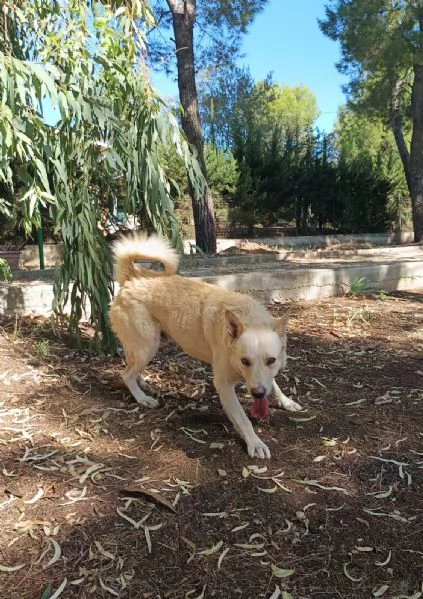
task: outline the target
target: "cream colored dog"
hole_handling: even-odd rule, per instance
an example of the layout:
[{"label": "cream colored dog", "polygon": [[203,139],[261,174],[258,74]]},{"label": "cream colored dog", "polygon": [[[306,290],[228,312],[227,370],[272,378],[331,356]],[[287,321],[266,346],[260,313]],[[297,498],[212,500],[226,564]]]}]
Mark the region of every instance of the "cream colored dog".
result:
[{"label": "cream colored dog", "polygon": [[[286,366],[286,339],[287,313],[280,319],[273,318],[262,305],[251,297],[177,275],[178,255],[163,238],[138,236],[116,242],[114,248],[116,281],[122,286],[110,309],[111,326],[123,345],[127,365],[122,378],[137,402],[147,407],[156,407],[159,403],[140,388],[145,382],[141,374],[158,350],[162,331],[168,335],[188,354],[212,365],[215,386],[226,414],[246,444],[251,458],[270,458],[270,451],[256,434],[235,393],[235,385],[244,380],[248,391],[255,400],[253,406],[258,414],[264,417],[268,414],[268,397],[273,390],[278,406],[291,411],[302,410],[301,406],[283,394],[274,379],[280,368]],[[133,265],[136,259],[159,261],[165,269],[161,272]]]}]

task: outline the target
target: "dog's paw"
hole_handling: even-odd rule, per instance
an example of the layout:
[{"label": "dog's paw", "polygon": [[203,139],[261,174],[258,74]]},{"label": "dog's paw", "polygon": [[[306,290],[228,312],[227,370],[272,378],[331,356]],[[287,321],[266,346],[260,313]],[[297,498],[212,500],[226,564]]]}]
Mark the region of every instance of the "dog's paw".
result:
[{"label": "dog's paw", "polygon": [[304,409],[301,405],[296,402],[292,400],[289,400],[289,404],[288,402],[284,407],[287,411],[295,412],[299,411],[303,411]]},{"label": "dog's paw", "polygon": [[[123,373],[122,378],[131,393],[133,397],[139,405],[150,408],[157,408],[159,404],[157,400],[150,396],[145,393],[139,386],[137,378],[131,374]],[[145,380],[139,377],[139,381],[142,383]]]},{"label": "dog's paw", "polygon": [[159,402],[154,398],[143,394],[143,397],[139,396],[135,398],[138,404],[149,408],[157,408],[159,404]]},{"label": "dog's paw", "polygon": [[275,395],[277,406],[291,412],[302,411],[303,409],[301,405],[286,396],[281,392],[279,395],[279,393]]},{"label": "dog's paw", "polygon": [[256,439],[248,443],[247,442],[247,447],[248,453],[251,458],[266,459],[270,459],[271,456],[270,451],[266,444],[257,437]]}]

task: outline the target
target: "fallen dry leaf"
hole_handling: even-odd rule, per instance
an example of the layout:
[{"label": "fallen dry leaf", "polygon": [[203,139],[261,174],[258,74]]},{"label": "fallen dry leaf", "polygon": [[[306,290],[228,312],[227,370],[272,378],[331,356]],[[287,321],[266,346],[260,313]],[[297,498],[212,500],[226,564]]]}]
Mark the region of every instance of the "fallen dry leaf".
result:
[{"label": "fallen dry leaf", "polygon": [[174,513],[177,513],[177,511],[173,504],[168,501],[167,499],[157,492],[153,492],[146,489],[132,487],[128,487],[123,489],[119,491],[120,494],[135,497],[145,497],[162,506],[168,509]]}]

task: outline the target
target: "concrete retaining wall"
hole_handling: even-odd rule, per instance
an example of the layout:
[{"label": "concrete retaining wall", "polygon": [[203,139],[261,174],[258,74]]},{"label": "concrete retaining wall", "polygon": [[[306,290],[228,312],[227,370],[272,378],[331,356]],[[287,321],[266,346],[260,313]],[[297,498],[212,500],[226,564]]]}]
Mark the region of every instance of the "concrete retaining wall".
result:
[{"label": "concrete retaining wall", "polygon": [[[348,235],[306,236],[290,237],[282,235],[276,238],[258,238],[248,239],[248,241],[284,248],[323,248],[333,246],[339,244],[344,245],[350,243],[368,243],[372,245],[389,245],[413,243],[413,233],[399,233]],[[39,268],[38,245],[31,245],[24,248],[21,253],[20,262],[24,268]],[[46,267],[53,267],[57,261],[61,259],[63,254],[63,248],[62,244],[44,244],[44,258]],[[240,245],[246,239],[217,239],[217,251],[219,252],[231,247]],[[190,254],[190,243],[195,243],[194,240],[184,240],[184,247],[185,253]]]},{"label": "concrete retaining wall", "polygon": [[[423,288],[423,259],[411,261],[404,260],[381,263],[355,263],[338,265],[322,264],[311,267],[298,264],[293,266],[264,268],[258,270],[225,274],[215,274],[192,277],[198,280],[209,282],[230,290],[246,292],[258,291],[263,298],[270,301],[306,300],[325,298],[338,295],[344,290],[348,290],[352,282],[359,277],[365,277],[367,289],[388,291],[401,290],[409,290]],[[16,313],[50,315],[53,296],[53,285],[51,280],[17,280],[12,284],[0,284],[0,314],[11,314]],[[53,272],[44,271],[44,276],[53,276]]]},{"label": "concrete retaining wall", "polygon": [[9,284],[0,283],[0,315],[19,313],[27,315],[38,315],[49,316],[51,313],[51,309],[53,298],[53,282],[37,282],[31,284],[24,282]]},{"label": "concrete retaining wall", "polygon": [[[24,247],[21,252],[20,261],[21,265],[25,268],[35,269],[39,268],[39,260],[38,245],[29,245]],[[44,244],[43,248],[45,265],[48,266],[54,266],[57,261],[61,260],[63,253],[63,244]]]},{"label": "concrete retaining wall", "polygon": [[336,296],[348,290],[353,282],[359,278],[364,278],[366,289],[374,291],[383,290],[387,292],[398,290],[409,290],[423,288],[423,261],[409,262],[378,264],[356,264],[348,266],[314,268],[298,266],[292,269],[274,269],[270,271],[253,272],[211,276],[195,277],[201,280],[223,287],[229,290],[245,292],[256,291],[262,292],[262,297],[270,301],[309,300]]},{"label": "concrete retaining wall", "polygon": [[[385,233],[367,234],[304,236],[298,236],[294,237],[281,235],[276,238],[255,238],[233,239],[217,239],[217,251],[220,252],[230,247],[241,245],[245,240],[270,246],[276,246],[284,248],[321,248],[352,243],[376,245],[392,245],[409,243],[413,242],[414,236],[412,232],[403,232],[399,233]],[[184,252],[190,254],[190,244],[195,244],[195,240],[184,240]]]}]

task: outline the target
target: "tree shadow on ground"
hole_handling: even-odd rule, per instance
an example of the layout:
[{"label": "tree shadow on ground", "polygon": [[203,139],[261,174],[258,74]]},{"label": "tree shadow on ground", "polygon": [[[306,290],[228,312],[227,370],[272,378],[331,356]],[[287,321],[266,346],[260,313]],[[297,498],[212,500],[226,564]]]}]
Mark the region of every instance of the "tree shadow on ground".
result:
[{"label": "tree shadow on ground", "polygon": [[[289,335],[289,371],[277,378],[284,392],[300,401],[308,412],[292,414],[273,408],[268,422],[260,424],[258,433],[272,450],[272,461],[251,460],[226,419],[212,387],[210,368],[184,357],[173,346],[165,346],[149,367],[150,383],[158,389],[162,400],[158,410],[147,411],[132,403],[118,378],[123,364],[119,358],[88,358],[58,343],[50,348],[53,356],[34,356],[34,346],[40,338],[40,328],[20,327],[18,340],[2,335],[2,385],[0,445],[3,473],[1,565],[24,566],[19,570],[0,573],[0,589],[12,599],[37,599],[50,582],[55,590],[67,579],[61,597],[179,598],[205,596],[220,599],[269,597],[277,584],[295,598],[366,597],[386,584],[391,596],[416,593],[421,582],[422,479],[423,387],[420,374],[423,339],[415,317],[423,298],[406,293],[381,301],[373,297],[344,298],[294,306]],[[143,495],[129,498],[124,490],[145,489],[175,504],[175,512]],[[272,574],[272,565],[294,572],[281,579]],[[359,309],[371,313],[371,319],[350,319]],[[240,397],[247,410],[248,402],[240,389]]]}]

